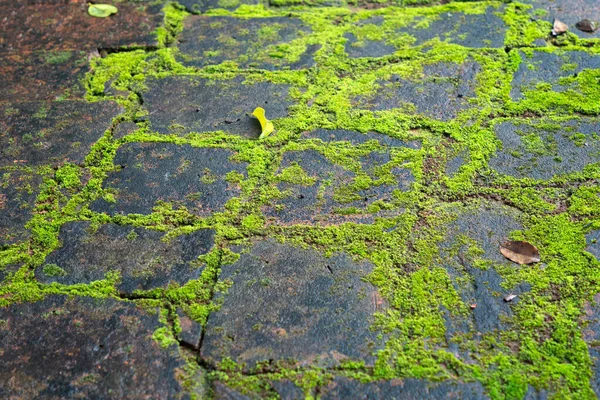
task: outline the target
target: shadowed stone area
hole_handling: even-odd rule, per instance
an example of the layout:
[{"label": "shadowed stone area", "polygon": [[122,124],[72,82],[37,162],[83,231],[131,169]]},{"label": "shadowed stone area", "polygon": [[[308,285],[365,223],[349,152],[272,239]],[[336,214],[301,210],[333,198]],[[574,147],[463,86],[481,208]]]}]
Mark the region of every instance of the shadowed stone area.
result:
[{"label": "shadowed stone area", "polygon": [[212,387],[215,399],[224,400],[246,400],[264,398],[272,398],[275,393],[277,398],[283,400],[303,400],[306,398],[302,389],[298,387],[292,382],[288,380],[283,380],[270,382],[269,388],[262,393],[255,393],[251,392],[247,394],[242,393],[233,388],[227,386],[225,382],[215,381]]},{"label": "shadowed stone area", "polygon": [[535,17],[542,10],[547,13],[542,17],[544,20],[551,21],[556,18],[565,23],[569,26],[569,32],[577,35],[581,38],[600,38],[600,29],[593,33],[584,32],[576,28],[576,24],[583,19],[587,19],[593,21],[600,22],[600,3],[596,0],[522,0],[522,3],[530,4],[534,7],[528,12]]},{"label": "shadowed stone area", "polygon": [[0,398],[42,399],[75,398],[113,399],[118,398],[163,398],[176,399],[182,397],[182,388],[176,378],[183,363],[176,347],[162,348],[151,338],[154,331],[161,326],[156,315],[150,315],[138,308],[132,303],[119,302],[113,299],[96,299],[85,297],[69,299],[65,296],[50,296],[36,303],[15,304],[0,310],[0,340],[2,347],[0,354]]},{"label": "shadowed stone area", "polygon": [[260,122],[249,115],[260,105],[268,110],[267,118],[272,119],[286,117],[291,103],[288,99],[289,85],[280,85],[264,82],[244,84],[241,78],[226,81],[189,77],[170,77],[162,80],[152,80],[148,82],[149,90],[144,95],[144,104],[147,108],[152,129],[161,133],[172,133],[183,134],[191,132],[208,132],[222,130],[228,133],[256,139],[261,133]]},{"label": "shadowed stone area", "polygon": [[233,10],[243,4],[255,5],[260,3],[259,0],[180,0],[179,4],[183,5],[189,12],[202,13],[210,10],[217,9]]},{"label": "shadowed stone area", "polygon": [[437,400],[441,399],[474,400],[486,399],[483,386],[479,383],[467,383],[451,381],[444,381],[437,383],[410,378],[387,381],[378,381],[364,384],[357,380],[352,380],[345,377],[338,377],[320,389],[322,400],[347,399],[387,399],[402,400],[425,399]]},{"label": "shadowed stone area", "polygon": [[600,294],[596,294],[593,300],[585,303],[584,310],[584,314],[582,318],[583,326],[583,338],[587,345],[592,364],[592,370],[591,385],[597,397],[600,397]]},{"label": "shadowed stone area", "polygon": [[81,101],[64,101],[60,102],[36,102],[14,103],[0,107],[0,167],[20,165],[37,166],[50,164],[56,166],[69,162],[79,164],[83,162],[93,143],[100,139],[111,126],[113,118],[122,112],[122,108],[113,102],[105,102],[89,103]]},{"label": "shadowed stone area", "polygon": [[0,53],[0,85],[3,89],[0,93],[0,101],[18,102],[22,101],[53,100],[83,98],[86,93],[82,81],[89,69],[88,62],[88,55],[84,52],[63,50],[51,52],[29,52],[21,51],[13,53]]},{"label": "shadowed stone area", "polygon": [[286,59],[292,55],[290,46],[294,40],[309,34],[310,30],[298,18],[280,17],[275,17],[252,19],[243,19],[231,17],[216,17],[194,16],[186,20],[186,28],[181,38],[180,50],[183,54],[181,60],[184,65],[199,67],[218,64],[227,61],[234,61],[242,68],[257,68],[271,70],[283,67],[294,69],[308,68],[314,65],[313,55],[319,46],[309,46],[294,60]]},{"label": "shadowed stone area", "polygon": [[27,239],[30,235],[29,230],[25,229],[25,225],[31,218],[35,201],[42,178],[38,175],[17,170],[17,171],[4,172],[0,177],[0,246],[11,244]]},{"label": "shadowed stone area", "polygon": [[157,46],[158,42],[154,30],[161,24],[163,17],[160,5],[150,5],[134,2],[117,2],[119,12],[109,18],[94,18],[88,14],[88,2],[81,0],[46,3],[43,7],[34,2],[22,1],[6,2],[0,3],[0,14],[3,18],[3,27],[0,37],[0,53],[39,50],[53,51],[58,50],[81,50],[88,51],[103,48],[113,48],[125,46]]},{"label": "shadowed stone area", "polygon": [[[302,139],[319,139],[331,146],[341,142],[349,142],[355,145],[365,144],[369,141],[375,141],[382,147],[378,150],[371,151],[359,160],[361,170],[371,181],[372,185],[364,189],[358,182],[359,176],[351,171],[330,161],[318,150],[293,151],[285,152],[275,178],[277,188],[282,195],[263,211],[279,224],[314,223],[338,223],[351,221],[363,222],[372,220],[374,214],[385,213],[378,207],[368,208],[378,201],[392,202],[395,198],[394,191],[409,192],[414,179],[411,171],[398,165],[393,159],[392,152],[397,149],[403,150],[418,147],[416,143],[407,143],[387,136],[370,133],[364,134],[357,132],[341,130],[318,130],[304,133]],[[377,175],[384,172],[388,172],[392,183]],[[299,177],[298,173],[304,174],[306,179],[298,181]]]},{"label": "shadowed stone area", "polygon": [[[509,304],[502,299],[510,293],[518,295],[530,289],[525,284],[514,288],[508,289],[501,286],[503,279],[495,270],[494,265],[510,264],[499,252],[499,245],[508,239],[510,232],[523,228],[520,222],[521,215],[518,211],[496,203],[483,203],[476,208],[456,207],[454,211],[458,217],[447,227],[447,237],[441,246],[442,263],[448,272],[458,293],[466,304],[476,304],[469,319],[461,322],[459,317],[449,322],[448,333],[450,337],[457,331],[472,331],[484,333],[496,330],[503,330],[507,328],[506,324],[502,321],[503,317],[512,315],[511,304],[518,304],[518,297]],[[450,350],[457,351],[455,345],[450,344]],[[486,268],[480,267],[482,263],[489,264]]]},{"label": "shadowed stone area", "polygon": [[569,90],[573,90],[579,93],[580,89],[576,79],[583,70],[589,70],[600,69],[600,55],[591,55],[582,51],[572,51],[561,54],[535,51],[532,57],[528,57],[524,53],[520,52],[522,60],[517,71],[514,76],[512,81],[511,98],[516,101],[528,96],[525,93],[530,90],[535,90],[537,85],[541,83],[545,83],[550,84],[553,92],[563,92]]},{"label": "shadowed stone area", "polygon": [[600,162],[600,139],[598,135],[600,128],[600,121],[591,118],[575,119],[560,123],[551,123],[538,120],[519,120],[503,122],[495,127],[495,131],[503,146],[489,162],[489,166],[500,173],[522,178],[547,179],[566,174],[581,172],[588,166]]},{"label": "shadowed stone area", "polygon": [[304,366],[312,365],[329,366],[339,365],[340,361],[348,358],[365,360],[367,364],[372,364],[375,358],[371,355],[377,348],[377,333],[369,329],[373,313],[381,306],[380,298],[375,288],[362,280],[373,268],[370,264],[363,262],[354,262],[347,255],[338,254],[328,259],[313,250],[305,250],[269,241],[262,241],[257,243],[234,264],[222,266],[220,280],[228,279],[234,282],[224,297],[223,306],[209,316],[201,352],[202,356],[213,364],[228,356],[238,363],[245,363],[247,369],[251,369],[257,361],[285,361],[293,365]]},{"label": "shadowed stone area", "polygon": [[205,216],[221,209],[229,199],[239,194],[239,188],[227,181],[227,173],[234,172],[245,175],[245,164],[229,160],[234,154],[231,150],[208,148],[195,148],[188,145],[181,145],[158,143],[131,143],[118,148],[114,163],[119,169],[109,174],[104,183],[105,188],[116,192],[114,203],[101,199],[92,204],[92,210],[112,214],[151,213],[154,206],[159,202],[170,202],[177,206],[186,206],[190,212],[198,215]]},{"label": "shadowed stone area", "polygon": [[167,242],[161,241],[165,233],[139,228],[110,224],[102,225],[97,232],[90,233],[90,226],[88,222],[73,222],[62,225],[59,238],[62,244],[60,248],[46,257],[45,264],[36,270],[36,277],[43,282],[57,282],[65,284],[87,283],[104,278],[109,271],[119,271],[123,281],[118,287],[120,291],[130,293],[136,290],[146,290],[160,287],[164,288],[172,282],[180,284],[199,277],[204,266],[197,261],[198,256],[205,254],[214,246],[213,230],[199,230],[187,235],[178,236]]},{"label": "shadowed stone area", "polygon": [[388,82],[379,82],[380,86],[374,95],[368,97],[364,96],[358,98],[356,106],[376,111],[380,110],[401,109],[410,114],[418,113],[439,120],[446,121],[456,118],[459,112],[468,108],[468,99],[475,97],[476,74],[480,71],[480,66],[472,61],[461,64],[441,63],[425,66],[423,79],[416,81],[401,78],[393,75]]}]

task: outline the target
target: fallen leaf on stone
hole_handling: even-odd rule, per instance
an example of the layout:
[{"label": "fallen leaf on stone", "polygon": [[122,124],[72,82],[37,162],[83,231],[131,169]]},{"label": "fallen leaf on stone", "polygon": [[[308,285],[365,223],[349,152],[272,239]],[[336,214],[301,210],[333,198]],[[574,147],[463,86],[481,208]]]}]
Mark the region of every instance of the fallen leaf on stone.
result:
[{"label": "fallen leaf on stone", "polygon": [[117,7],[107,4],[90,4],[88,10],[89,15],[100,18],[104,18],[108,17],[113,14],[116,14],[118,11]]},{"label": "fallen leaf on stone", "polygon": [[505,303],[506,302],[510,302],[517,297],[517,296],[513,294],[510,294],[508,295],[504,298]]},{"label": "fallen leaf on stone", "polygon": [[269,135],[274,131],[274,127],[273,123],[266,118],[265,111],[262,107],[257,107],[251,115],[258,119],[261,125],[262,131],[259,139],[265,138]]},{"label": "fallen leaf on stone", "polygon": [[541,261],[538,249],[534,246],[527,242],[521,241],[507,241],[500,245],[500,251],[505,257],[514,262],[520,264],[529,264]]},{"label": "fallen leaf on stone", "polygon": [[580,30],[581,31],[589,33],[593,33],[600,27],[599,23],[595,21],[591,21],[587,19],[583,19],[576,24],[576,28]]},{"label": "fallen leaf on stone", "polygon": [[567,25],[559,20],[558,19],[554,19],[553,25],[552,36],[556,36],[560,35],[564,33],[568,30],[568,25]]},{"label": "fallen leaf on stone", "polygon": [[470,305],[471,310],[472,309],[475,309],[477,306],[478,305],[474,303]]}]

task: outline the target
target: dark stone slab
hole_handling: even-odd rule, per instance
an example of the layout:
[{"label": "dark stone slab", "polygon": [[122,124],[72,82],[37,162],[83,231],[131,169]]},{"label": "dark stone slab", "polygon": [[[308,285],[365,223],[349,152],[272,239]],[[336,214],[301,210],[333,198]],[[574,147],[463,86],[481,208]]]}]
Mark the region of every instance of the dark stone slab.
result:
[{"label": "dark stone slab", "polygon": [[216,17],[192,16],[186,20],[186,26],[181,36],[179,48],[183,55],[181,60],[184,65],[199,67],[219,64],[225,61],[235,61],[241,68],[256,68],[272,70],[284,67],[295,69],[308,68],[314,65],[313,55],[318,46],[308,46],[302,55],[295,61],[286,60],[286,56],[290,55],[287,50],[289,43],[310,33],[310,29],[297,18],[285,17],[277,17],[246,19],[230,17]]},{"label": "dark stone slab", "polygon": [[216,400],[250,400],[251,398],[227,386],[218,380],[213,383],[213,398]]},{"label": "dark stone slab", "polygon": [[561,54],[535,51],[531,57],[527,57],[524,53],[520,53],[522,61],[512,80],[512,87],[510,95],[513,100],[519,100],[526,97],[526,92],[530,90],[535,90],[537,84],[542,83],[551,83],[553,92],[562,92],[568,90],[579,91],[577,85],[564,85],[560,83],[561,78],[573,77],[577,76],[580,72],[586,69],[600,69],[600,55],[591,55],[582,51],[572,51]]},{"label": "dark stone slab", "polygon": [[105,102],[89,103],[82,101],[63,101],[61,102],[36,102],[14,103],[0,107],[0,167],[19,165],[36,166],[49,164],[54,166],[58,166],[67,162],[78,164],[82,164],[93,143],[100,139],[111,126],[113,118],[121,112],[122,108],[113,102]]},{"label": "dark stone slab", "polygon": [[[506,26],[501,17],[494,13],[503,11],[500,9],[489,7],[484,14],[440,13],[437,19],[432,21],[425,27],[416,27],[412,26],[407,29],[399,30],[402,32],[406,32],[415,37],[415,41],[413,45],[420,45],[432,39],[439,39],[440,41],[452,43],[471,48],[503,48],[506,31]],[[420,18],[415,19],[415,25],[419,26]]]},{"label": "dark stone slab", "polygon": [[600,230],[595,230],[586,235],[586,241],[587,245],[585,250],[591,253],[595,257],[599,260],[600,260]]},{"label": "dark stone slab", "polygon": [[22,241],[27,240],[30,236],[30,231],[23,226],[31,219],[36,199],[42,179],[39,175],[31,173],[15,170],[16,171],[4,172],[0,175],[0,247]]},{"label": "dark stone slab", "polygon": [[583,171],[588,165],[600,162],[600,139],[598,135],[600,128],[600,121],[587,118],[582,118],[559,123],[546,123],[542,120],[508,121],[499,124],[495,127],[495,131],[503,146],[489,162],[489,166],[500,173],[522,178],[550,179],[556,176]]},{"label": "dark stone slab", "polygon": [[595,0],[524,0],[521,2],[533,5],[533,8],[528,12],[533,16],[537,18],[541,10],[545,11],[545,15],[540,17],[541,19],[552,22],[556,18],[565,23],[569,26],[569,32],[576,34],[581,38],[600,38],[600,30],[593,33],[583,32],[576,28],[576,24],[583,19],[587,19],[593,21],[600,22],[600,3]]},{"label": "dark stone slab", "polygon": [[282,400],[300,400],[305,399],[304,391],[293,383],[292,381],[286,380],[282,380],[278,381],[272,381],[271,384],[276,391],[279,395]]},{"label": "dark stone slab", "polygon": [[179,145],[163,143],[129,143],[119,148],[113,163],[121,169],[110,173],[104,183],[105,187],[116,191],[114,204],[101,199],[92,204],[91,209],[111,214],[150,213],[157,202],[172,202],[176,205],[184,205],[195,214],[205,216],[221,209],[229,199],[239,194],[239,188],[227,182],[226,174],[233,171],[246,175],[245,164],[234,162],[229,159],[234,153],[230,150],[214,148],[197,148],[186,145]]},{"label": "dark stone slab", "polygon": [[381,57],[392,54],[396,51],[395,47],[382,41],[366,40],[362,41],[358,41],[355,35],[351,33],[347,33],[343,36],[347,39],[345,46],[345,50],[349,57],[355,58],[360,57]]},{"label": "dark stone slab", "polygon": [[360,359],[371,365],[374,360],[373,353],[377,347],[377,333],[370,330],[373,313],[377,311],[379,297],[374,287],[362,280],[373,268],[369,263],[351,261],[347,255],[339,254],[327,259],[314,250],[305,250],[265,240],[256,244],[234,264],[222,266],[220,280],[229,279],[234,283],[224,298],[222,308],[209,316],[201,352],[202,357],[213,364],[227,356],[239,363],[244,363],[247,370],[252,368],[256,362],[265,361],[274,362],[283,361],[301,366],[335,366],[345,358]]},{"label": "dark stone slab", "polygon": [[591,386],[596,396],[600,396],[600,294],[596,294],[592,302],[587,302],[584,306],[584,312],[582,320],[583,338],[587,345],[592,364],[591,368],[592,372],[592,376],[590,380]]},{"label": "dark stone slab", "polygon": [[161,326],[156,315],[150,315],[140,310],[132,303],[119,302],[113,299],[97,299],[82,297],[69,299],[64,296],[50,296],[37,303],[16,304],[0,310],[0,340],[2,347],[0,354],[0,398],[42,399],[75,398],[111,399],[120,398],[181,398],[183,390],[176,378],[178,371],[184,364],[175,347],[163,349],[151,338],[154,330]]},{"label": "dark stone slab", "polygon": [[337,377],[327,385],[320,388],[322,400],[333,399],[369,399],[420,400],[430,399],[435,400],[442,399],[479,400],[489,398],[485,395],[483,386],[478,382],[469,383],[457,381],[430,382],[425,380],[409,378],[386,381],[377,381],[365,384],[345,377]]},{"label": "dark stone slab", "polygon": [[18,102],[23,101],[53,100],[60,99],[82,99],[85,94],[85,88],[82,81],[89,69],[88,64],[88,57],[86,53],[81,51],[32,52],[22,52],[13,53],[0,53],[0,85],[3,89],[0,93],[0,101]]},{"label": "dark stone slab", "polygon": [[202,326],[197,322],[193,320],[189,317],[180,309],[178,309],[177,312],[179,318],[179,322],[181,330],[179,334],[179,340],[192,346],[197,347],[200,342],[202,331]]},{"label": "dark stone slab", "polygon": [[[495,203],[485,203],[476,208],[455,208],[456,220],[449,224],[446,235],[447,239],[441,244],[442,263],[448,272],[456,290],[467,305],[476,304],[468,321],[455,320],[449,321],[447,326],[450,337],[456,332],[467,331],[484,333],[506,329],[507,325],[501,320],[512,315],[511,305],[502,299],[509,293],[518,295],[529,290],[528,285],[520,285],[508,291],[501,286],[503,280],[492,265],[485,269],[479,267],[475,264],[476,258],[468,249],[473,245],[477,246],[483,253],[477,258],[489,261],[494,265],[511,263],[500,254],[499,245],[507,239],[512,231],[522,229],[520,212]],[[511,304],[518,303],[518,296]]]},{"label": "dark stone slab", "polygon": [[160,5],[151,5],[135,2],[117,2],[119,12],[109,18],[96,18],[89,15],[87,1],[77,0],[63,4],[28,4],[29,2],[13,2],[0,4],[0,13],[3,17],[3,27],[0,37],[0,53],[44,50],[48,51],[61,50],[81,50],[88,51],[103,48],[115,48],[127,46],[157,46],[158,42],[154,31],[164,22]]},{"label": "dark stone slab", "polygon": [[165,79],[148,81],[149,90],[144,95],[144,104],[149,111],[149,118],[152,129],[160,133],[178,133],[222,131],[257,139],[261,132],[260,123],[250,115],[258,105],[266,109],[267,118],[272,119],[286,117],[291,103],[288,99],[289,86],[264,82],[244,85],[242,79],[225,81],[191,77],[170,77]]},{"label": "dark stone slab", "polygon": [[210,10],[217,9],[224,9],[232,11],[238,8],[241,4],[248,5],[255,5],[260,3],[259,0],[182,0],[178,3],[182,5],[190,12],[195,13],[203,13]]},{"label": "dark stone slab", "polygon": [[119,286],[120,291],[130,293],[136,290],[146,290],[159,287],[165,287],[173,282],[180,284],[199,277],[203,266],[194,263],[197,257],[208,252],[214,244],[214,232],[210,230],[199,230],[187,235],[178,236],[169,242],[161,241],[165,233],[132,227],[110,224],[102,225],[97,232],[89,233],[89,222],[70,222],[62,226],[59,238],[63,246],[47,256],[44,265],[36,269],[36,277],[43,282],[57,282],[65,284],[87,283],[104,278],[108,271],[119,271],[122,277],[122,282]]},{"label": "dark stone slab", "polygon": [[356,106],[376,111],[400,108],[411,114],[418,113],[439,120],[446,121],[456,118],[459,112],[468,108],[468,99],[475,97],[476,76],[480,70],[480,66],[473,62],[467,62],[461,65],[446,63],[442,63],[424,67],[424,78],[414,81],[394,76],[387,82],[379,82],[380,86],[374,95],[369,97],[363,96],[356,99]]},{"label": "dark stone slab", "polygon": [[[278,224],[316,223],[365,222],[372,220],[373,215],[368,215],[367,207],[377,201],[393,202],[395,190],[409,191],[414,180],[411,170],[398,167],[390,167],[396,184],[382,183],[374,184],[367,189],[351,188],[358,175],[341,166],[333,163],[317,150],[307,150],[305,151],[291,151],[284,153],[274,183],[281,193],[281,197],[273,201],[264,211],[267,216],[275,219]],[[392,160],[389,148],[371,152],[367,156],[360,159],[362,170],[374,180],[378,179],[375,169],[383,167]],[[303,183],[282,180],[287,168],[298,168],[299,166],[312,181]],[[360,212],[345,213],[342,209],[354,208]],[[332,131],[331,135],[344,135],[344,131]],[[355,134],[367,137],[367,135],[352,132],[349,137]],[[321,135],[328,136],[330,133],[322,132]],[[383,137],[383,135],[372,135]]]}]

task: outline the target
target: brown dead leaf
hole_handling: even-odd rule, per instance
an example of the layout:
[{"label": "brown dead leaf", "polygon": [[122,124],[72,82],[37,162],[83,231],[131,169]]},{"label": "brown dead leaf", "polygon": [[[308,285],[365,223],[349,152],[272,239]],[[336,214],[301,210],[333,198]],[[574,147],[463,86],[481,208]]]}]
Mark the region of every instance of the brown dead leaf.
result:
[{"label": "brown dead leaf", "polygon": [[527,264],[535,263],[540,261],[540,257],[538,249],[534,246],[527,242],[521,241],[507,241],[500,245],[500,252],[508,259],[514,262],[522,265]]}]

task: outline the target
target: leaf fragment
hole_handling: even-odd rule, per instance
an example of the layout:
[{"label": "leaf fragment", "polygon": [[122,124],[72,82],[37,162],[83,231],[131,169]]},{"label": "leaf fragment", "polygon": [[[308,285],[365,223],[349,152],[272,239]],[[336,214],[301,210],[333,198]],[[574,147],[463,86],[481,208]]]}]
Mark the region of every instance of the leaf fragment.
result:
[{"label": "leaf fragment", "polygon": [[116,14],[118,11],[117,7],[109,4],[90,4],[88,10],[89,15],[100,18],[104,18],[108,17],[113,14]]},{"label": "leaf fragment", "polygon": [[514,294],[510,294],[508,295],[504,298],[505,303],[506,302],[510,302],[518,296]]},{"label": "leaf fragment", "polygon": [[527,264],[535,263],[540,261],[540,257],[538,249],[534,246],[527,242],[521,241],[507,241],[500,245],[500,251],[504,257],[514,262],[522,265]]},{"label": "leaf fragment", "polygon": [[261,125],[262,130],[261,134],[258,139],[264,138],[271,134],[274,130],[274,126],[272,122],[266,118],[265,111],[262,107],[257,107],[251,115],[257,118]]},{"label": "leaf fragment", "polygon": [[557,36],[567,32],[568,28],[568,25],[557,19],[554,19],[553,24],[552,34],[553,36]]}]

